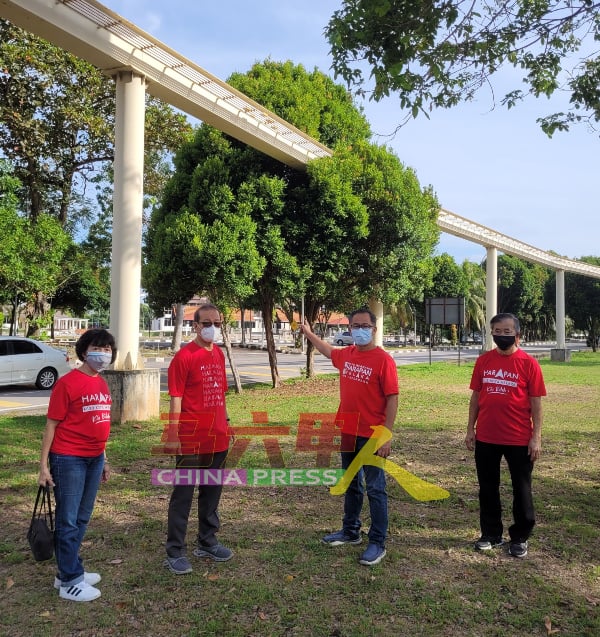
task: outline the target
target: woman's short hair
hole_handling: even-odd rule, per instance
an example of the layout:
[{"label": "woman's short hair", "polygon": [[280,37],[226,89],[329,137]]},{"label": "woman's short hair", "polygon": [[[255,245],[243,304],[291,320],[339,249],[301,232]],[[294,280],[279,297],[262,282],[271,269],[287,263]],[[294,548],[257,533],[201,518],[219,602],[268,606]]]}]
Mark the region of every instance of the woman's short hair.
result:
[{"label": "woman's short hair", "polygon": [[113,335],[105,329],[101,328],[92,328],[83,333],[76,343],[75,348],[78,359],[84,362],[84,356],[90,346],[103,347],[111,346],[112,354],[111,363],[114,363],[117,353],[116,343]]}]

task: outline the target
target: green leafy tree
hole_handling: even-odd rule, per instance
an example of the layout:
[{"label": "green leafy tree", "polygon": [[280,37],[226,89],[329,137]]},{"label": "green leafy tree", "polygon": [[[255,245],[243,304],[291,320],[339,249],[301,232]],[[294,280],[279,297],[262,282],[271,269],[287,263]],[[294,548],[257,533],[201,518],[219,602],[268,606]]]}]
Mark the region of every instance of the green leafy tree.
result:
[{"label": "green leafy tree", "polygon": [[[324,308],[346,310],[372,296],[390,301],[413,289],[415,277],[419,274],[418,258],[429,254],[438,236],[436,218],[439,207],[432,193],[422,191],[412,171],[405,169],[391,152],[369,143],[370,129],[361,112],[355,107],[345,90],[319,71],[307,72],[302,66],[268,61],[253,66],[247,74],[234,74],[228,81],[241,91],[335,150],[334,157],[311,162],[305,171],[296,171],[204,125],[191,143],[176,157],[176,174],[167,187],[161,212],[153,217],[153,223],[160,223],[160,215],[182,210],[198,215],[207,226],[233,207],[239,214],[247,214],[256,226],[255,242],[265,267],[254,285],[265,323],[265,330],[274,387],[279,383],[271,320],[275,306],[293,298],[297,307],[304,294],[306,318],[313,324]],[[308,347],[307,372],[311,374],[312,352]]]},{"label": "green leafy tree", "polygon": [[[508,66],[520,71],[523,88],[509,89],[500,102],[510,108],[529,95],[551,97],[556,91],[565,91],[571,96],[568,112],[559,112],[537,119],[543,130],[550,136],[557,130],[567,130],[572,123],[583,121],[597,123],[600,119],[600,59],[595,43],[600,37],[599,4],[590,0],[485,0],[481,2],[402,0],[343,0],[341,9],[334,13],[325,31],[330,44],[334,71],[349,84],[379,100],[393,93],[399,95],[400,107],[414,118],[421,112],[427,116],[434,107],[450,108],[463,101],[474,99],[480,89],[491,84],[494,74]],[[366,87],[368,76],[373,84]]]},{"label": "green leafy tree", "polygon": [[473,336],[476,331],[482,331],[485,326],[486,318],[486,274],[484,269],[481,265],[465,260],[462,265],[462,268],[467,285],[465,297],[465,312],[466,330]]},{"label": "green leafy tree", "polygon": [[[565,294],[566,312],[573,321],[575,329],[584,331],[587,335],[588,343],[596,353],[600,339],[600,280],[568,272],[565,275]],[[596,266],[600,265],[600,257],[586,256],[579,260]]]},{"label": "green leafy tree", "polygon": [[[243,92],[318,139],[335,151],[333,157],[310,162],[305,176],[276,168],[289,185],[284,215],[280,222],[289,252],[297,259],[302,275],[297,285],[303,288],[305,299],[305,317],[313,324],[323,308],[348,311],[374,297],[389,303],[396,301],[419,289],[423,279],[420,258],[429,254],[438,237],[436,223],[438,204],[431,190],[422,190],[413,172],[403,166],[396,156],[387,149],[369,143],[370,129],[363,115],[354,105],[344,89],[319,72],[307,73],[302,67],[266,61],[263,65],[255,65],[246,76],[233,75],[229,81]],[[307,350],[307,375],[313,373],[313,348],[309,342]]]},{"label": "green leafy tree", "polygon": [[[463,269],[455,262],[454,258],[446,253],[435,256],[431,259],[433,268],[433,274],[431,282],[425,289],[424,293],[426,298],[440,298],[444,297],[465,299],[467,295],[468,283]],[[452,325],[449,332],[451,341],[455,344],[457,339],[457,327]],[[437,339],[437,331],[433,336]]]},{"label": "green leafy tree", "polygon": [[[115,87],[113,81],[93,66],[4,20],[0,20],[0,155],[9,159],[20,182],[18,209],[34,224],[44,215],[53,217],[75,237],[79,225],[91,226],[88,244],[103,240],[109,251],[112,214],[112,169],[114,149]],[[148,97],[146,101],[145,167],[145,207],[150,210],[158,199],[171,170],[170,155],[189,136],[191,128],[185,117],[155,98]],[[73,262],[63,266],[63,282],[57,291],[54,302],[81,309],[85,305],[106,312],[108,303],[109,269],[100,258],[94,262],[95,253],[84,247],[84,254],[72,248],[66,257],[72,256]],[[39,290],[33,308],[34,313],[43,309],[47,302]],[[95,202],[87,194],[96,189],[99,201]],[[32,324],[44,318],[31,316]]]},{"label": "green leafy tree", "polygon": [[37,333],[48,321],[49,306],[45,299],[54,294],[59,284],[64,256],[72,243],[69,236],[55,219],[47,215],[40,214],[35,223],[19,215],[17,211],[17,191],[20,186],[19,181],[12,176],[5,161],[0,167],[0,226],[3,230],[3,237],[0,243],[0,288],[3,297],[13,305],[13,327],[15,320],[15,314],[20,304],[24,302],[29,335]]},{"label": "green leafy tree", "polygon": [[[93,205],[85,197],[86,188],[99,173],[112,181],[110,172],[114,155],[115,88],[112,80],[90,64],[4,20],[0,20],[0,150],[11,162],[22,185],[20,193],[21,208],[34,222],[42,212],[56,217],[64,227],[88,216]],[[159,195],[169,173],[168,156],[190,132],[191,128],[185,117],[155,98],[147,97],[145,155],[145,182],[146,204],[151,205]]]},{"label": "green leafy tree", "polygon": [[[198,130],[194,141],[184,145],[175,159],[177,171],[165,189],[162,205],[155,209],[147,229],[144,255],[143,282],[148,294],[149,305],[156,311],[186,302],[197,293],[205,293],[223,309],[253,293],[253,285],[263,272],[264,260],[256,249],[256,225],[249,214],[243,196],[236,201],[227,179],[228,170],[217,152],[220,148],[226,156],[229,142],[211,127],[203,126]],[[226,329],[224,330],[225,343],[235,375]]]},{"label": "green leafy tree", "polygon": [[431,283],[425,288],[425,294],[427,298],[448,297],[462,297],[466,296],[468,285],[464,270],[456,262],[453,257],[446,253],[432,257],[433,271],[433,275]]},{"label": "green leafy tree", "polygon": [[98,270],[96,258],[84,246],[71,244],[64,257],[58,287],[52,298],[52,308],[73,312],[76,315],[83,316],[88,308],[98,311],[108,311],[110,300],[110,284],[104,272]]},{"label": "green leafy tree", "polygon": [[66,226],[76,179],[80,180],[79,186],[82,190],[86,180],[94,171],[95,163],[112,160],[112,142],[114,122],[114,88],[111,81],[90,65],[39,38],[35,37],[3,20],[0,20],[0,135],[2,151],[15,167],[15,173],[22,183],[21,201],[23,211],[35,222],[41,213],[51,214]]},{"label": "green leafy tree", "polygon": [[540,317],[544,306],[546,282],[549,276],[549,270],[537,264],[532,264],[510,255],[501,255],[498,259],[498,312],[511,312],[518,316],[521,323],[523,340],[533,340],[539,337],[539,331]]}]

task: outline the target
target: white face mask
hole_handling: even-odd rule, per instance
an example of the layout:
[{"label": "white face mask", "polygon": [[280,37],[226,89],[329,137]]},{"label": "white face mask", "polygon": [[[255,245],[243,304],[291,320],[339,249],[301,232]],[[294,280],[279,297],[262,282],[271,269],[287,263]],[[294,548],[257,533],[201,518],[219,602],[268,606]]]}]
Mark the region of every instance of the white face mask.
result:
[{"label": "white face mask", "polygon": [[101,372],[106,370],[111,363],[112,359],[112,352],[92,351],[87,353],[85,361],[90,368],[97,372]]},{"label": "white face mask", "polygon": [[205,327],[201,329],[200,334],[201,339],[206,342],[213,342],[215,338],[217,329],[213,324],[209,327]]}]

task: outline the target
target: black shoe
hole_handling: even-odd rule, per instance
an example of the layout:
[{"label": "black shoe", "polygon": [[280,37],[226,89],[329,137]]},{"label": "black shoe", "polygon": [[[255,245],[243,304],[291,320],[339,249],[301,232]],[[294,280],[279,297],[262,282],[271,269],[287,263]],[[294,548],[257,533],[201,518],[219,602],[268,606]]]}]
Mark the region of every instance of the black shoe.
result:
[{"label": "black shoe", "polygon": [[502,537],[498,537],[482,536],[479,540],[474,543],[475,550],[482,551],[492,550],[492,549],[503,545],[504,541]]},{"label": "black shoe", "polygon": [[509,547],[509,554],[514,557],[520,558],[524,558],[528,553],[528,541],[522,542],[515,542],[511,541]]}]

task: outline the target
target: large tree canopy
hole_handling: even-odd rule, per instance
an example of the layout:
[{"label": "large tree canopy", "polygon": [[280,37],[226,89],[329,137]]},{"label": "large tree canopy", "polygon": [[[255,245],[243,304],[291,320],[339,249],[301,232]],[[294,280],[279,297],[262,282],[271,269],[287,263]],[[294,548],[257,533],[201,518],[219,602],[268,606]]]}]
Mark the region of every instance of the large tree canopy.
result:
[{"label": "large tree canopy", "polygon": [[[16,210],[23,224],[26,218],[34,225],[51,217],[74,237],[80,234],[81,228],[90,225],[87,239],[81,248],[71,245],[64,256],[57,288],[53,292],[53,306],[83,312],[85,308],[108,309],[112,210],[112,167],[114,147],[115,87],[113,81],[93,66],[4,20],[0,20],[0,156],[7,159],[18,182]],[[148,97],[146,101],[145,167],[144,181],[145,209],[152,209],[171,171],[170,156],[190,134],[191,126],[185,117],[158,100]],[[48,320],[43,311],[47,304],[43,298],[49,288],[45,285],[37,290],[35,312],[42,312],[34,319],[41,324]],[[30,278],[31,284],[42,279]],[[11,246],[19,246],[11,239]]]},{"label": "large tree canopy", "polygon": [[[363,115],[345,90],[319,71],[308,72],[301,66],[270,61],[254,65],[246,75],[234,74],[228,81],[241,91],[335,150],[334,156],[309,163],[306,171],[297,171],[204,125],[193,142],[185,146],[176,158],[176,174],[167,187],[161,208],[156,210],[148,231],[146,277],[155,272],[153,295],[162,289],[172,301],[184,299],[190,290],[183,288],[189,278],[197,293],[207,288],[204,272],[173,264],[182,260],[174,250],[157,258],[161,246],[179,226],[174,221],[186,219],[186,227],[192,228],[191,217],[198,216],[198,228],[207,231],[227,213],[239,219],[247,215],[256,231],[252,238],[264,265],[254,284],[266,327],[266,337],[274,384],[279,383],[270,318],[276,304],[292,300],[298,308],[304,295],[307,320],[314,321],[322,307],[344,309],[373,297],[392,302],[408,294],[419,279],[419,261],[430,254],[438,235],[436,220],[439,205],[430,190],[422,191],[413,172],[405,168],[389,150],[369,143],[370,129]],[[191,247],[204,252],[207,241],[196,241]],[[310,373],[312,358],[309,346],[307,368]],[[159,280],[164,270],[177,276],[163,275],[164,286]]]},{"label": "large tree canopy", "polygon": [[[511,107],[528,95],[549,97],[556,91],[566,91],[571,98],[568,112],[557,112],[537,119],[548,136],[559,130],[567,130],[572,122],[586,121],[592,124],[600,121],[600,57],[598,51],[600,36],[599,3],[589,0],[483,0],[476,2],[461,0],[343,0],[341,9],[335,12],[326,30],[333,57],[333,69],[348,83],[378,100],[393,93],[399,94],[401,108],[414,117],[438,107],[451,107],[464,100],[471,100],[482,86],[491,86],[491,77],[503,67],[511,66],[519,70],[524,87],[508,91],[501,99],[502,104]],[[365,77],[368,73],[372,86]]]},{"label": "large tree canopy", "polygon": [[[40,213],[52,215],[64,226],[70,226],[75,219],[88,217],[93,203],[86,201],[91,179],[100,173],[110,181],[114,149],[115,86],[112,80],[90,64],[4,20],[0,20],[0,154],[11,161],[16,177],[21,181],[20,210],[35,221]],[[186,118],[158,100],[148,96],[146,114],[145,159],[145,195],[157,198],[166,180],[168,155],[178,148],[192,130]]]}]

